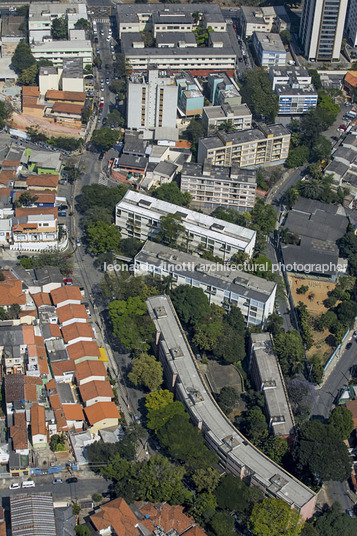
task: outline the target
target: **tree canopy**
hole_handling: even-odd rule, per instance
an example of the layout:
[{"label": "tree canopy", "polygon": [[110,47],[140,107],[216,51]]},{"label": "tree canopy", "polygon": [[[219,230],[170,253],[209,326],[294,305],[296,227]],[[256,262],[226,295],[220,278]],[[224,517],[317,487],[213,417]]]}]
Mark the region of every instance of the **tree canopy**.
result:
[{"label": "tree canopy", "polygon": [[177,183],[175,182],[169,182],[171,183],[166,183],[160,186],[152,192],[152,197],[181,206],[189,207],[192,197],[188,192],[182,193]]},{"label": "tree canopy", "polygon": [[94,131],[91,140],[92,144],[99,150],[106,151],[113,147],[114,143],[118,140],[119,135],[118,131],[112,130],[108,127],[103,127]]},{"label": "tree canopy", "polygon": [[129,297],[127,301],[123,300],[114,300],[109,305],[109,312],[113,327],[113,335],[118,338],[123,345],[128,349],[132,349],[147,350],[149,347],[148,340],[150,340],[155,331],[155,327],[147,313],[147,309],[145,303],[138,297]]},{"label": "tree canopy", "polygon": [[29,45],[22,41],[17,45],[14,54],[11,59],[11,63],[16,73],[20,74],[23,71],[31,66],[36,64],[36,61],[32,53]]},{"label": "tree canopy", "polygon": [[247,103],[256,120],[263,120],[269,123],[273,123],[279,108],[279,100],[272,90],[271,82],[268,73],[263,68],[259,68],[246,71],[243,76],[241,91],[241,94],[244,102]]},{"label": "tree canopy", "polygon": [[350,410],[343,406],[338,406],[333,409],[330,415],[329,420],[329,424],[334,428],[338,435],[341,440],[345,440],[349,438],[354,428],[353,416]]},{"label": "tree canopy", "polygon": [[52,20],[52,24],[51,31],[53,39],[58,40],[66,40],[68,37],[68,20],[67,16],[63,16],[61,17],[57,17]]},{"label": "tree canopy", "polygon": [[357,532],[357,518],[352,518],[347,514],[341,511],[339,505],[336,504],[316,520],[316,528],[320,536],[334,536],[338,535],[349,536],[354,536]]},{"label": "tree canopy", "polygon": [[202,289],[191,287],[185,285],[181,285],[172,290],[171,298],[176,311],[181,321],[187,324],[194,324],[200,321],[205,316],[209,314],[210,310],[208,299]]},{"label": "tree canopy", "polygon": [[140,385],[152,391],[154,391],[159,388],[163,380],[163,371],[162,366],[159,361],[157,361],[155,357],[146,353],[144,353],[134,358],[132,362],[131,370],[128,375],[129,380],[136,386]]},{"label": "tree canopy", "polygon": [[119,252],[120,234],[119,229],[113,224],[109,225],[103,221],[99,221],[89,225],[86,229],[86,236],[88,244],[88,250],[95,255],[106,252]]},{"label": "tree canopy", "polygon": [[303,520],[298,511],[287,503],[281,499],[267,498],[261,502],[254,505],[250,519],[250,525],[253,536],[298,536],[301,532],[303,525]]}]

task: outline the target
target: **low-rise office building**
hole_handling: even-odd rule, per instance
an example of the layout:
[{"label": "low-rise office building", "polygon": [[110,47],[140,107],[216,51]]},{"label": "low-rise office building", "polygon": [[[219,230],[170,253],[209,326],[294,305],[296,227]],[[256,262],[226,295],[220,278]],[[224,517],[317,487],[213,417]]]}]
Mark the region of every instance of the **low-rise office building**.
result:
[{"label": "low-rise office building", "polygon": [[258,128],[250,130],[228,133],[222,131],[218,131],[216,136],[201,138],[199,141],[197,161],[202,164],[206,159],[210,159],[214,165],[231,166],[236,163],[241,167],[253,168],[261,166],[267,166],[283,164],[288,156],[289,152],[290,137],[291,135],[287,128],[281,125],[262,125]]},{"label": "low-rise office building", "polygon": [[240,309],[248,326],[264,325],[268,317],[273,311],[276,292],[276,283],[259,278],[247,272],[239,271],[226,265],[218,265],[213,262],[200,259],[193,255],[187,254],[151,241],[147,241],[140,252],[136,256],[134,262],[134,275],[142,275],[150,273],[162,278],[170,277],[173,285],[188,285],[196,288],[200,288],[204,291],[210,302],[223,307],[228,310],[235,306]]},{"label": "low-rise office building", "polygon": [[192,197],[192,206],[209,208],[213,209],[219,207],[233,208],[244,212],[253,208],[255,203],[255,199],[257,178],[256,170],[242,169],[235,163],[230,167],[212,165],[210,161],[206,160],[203,164],[195,163],[185,163],[182,168],[181,173],[181,191],[190,193]]},{"label": "low-rise office building", "polygon": [[264,491],[267,496],[279,498],[285,501],[292,507],[296,508],[305,519],[310,518],[314,512],[316,497],[315,493],[252,445],[230,421],[218,406],[211,393],[196,364],[193,354],[170,299],[166,296],[149,297],[146,303],[149,314],[156,328],[155,353],[162,364],[166,383],[174,393],[177,399],[184,403],[192,421],[200,430],[208,446],[217,453],[221,465],[225,471],[243,479],[248,485],[257,486]]},{"label": "low-rise office building", "polygon": [[256,232],[246,228],[170,203],[129,190],[116,207],[116,224],[119,228],[122,238],[133,237],[142,241],[147,239],[154,238],[159,234],[161,218],[171,214],[177,218],[184,230],[177,240],[184,245],[188,252],[198,253],[208,250],[224,260],[230,259],[235,253],[244,252],[251,256],[253,252],[256,238]]},{"label": "low-rise office building", "polygon": [[204,98],[202,92],[193,76],[188,72],[177,73],[175,77],[176,83],[178,87],[178,110],[180,115],[187,116],[201,115],[204,104]]},{"label": "low-rise office building", "polygon": [[83,61],[83,65],[92,64],[93,60],[93,54],[92,45],[90,40],[64,40],[62,41],[50,41],[31,46],[32,53],[36,60],[45,59],[52,61],[54,66],[62,66],[64,59],[68,59],[81,58]]},{"label": "low-rise office building", "polygon": [[256,32],[254,32],[252,42],[257,58],[259,65],[264,67],[277,66],[285,66],[287,61],[287,53],[284,44],[283,44],[279,34]]},{"label": "low-rise office building", "polygon": [[288,437],[293,434],[295,424],[281,368],[274,352],[273,344],[270,333],[251,333],[251,345],[250,364],[252,376],[257,390],[264,395],[265,403],[265,410],[270,430],[275,436],[284,437]]},{"label": "low-rise office building", "polygon": [[284,6],[266,6],[262,7],[252,6],[241,6],[240,11],[240,17],[241,35],[246,38],[252,36],[255,31],[265,32],[268,33],[274,31],[280,33],[281,31],[290,29],[290,24],[288,15]]},{"label": "low-rise office building", "polygon": [[70,4],[59,2],[31,2],[29,9],[29,17],[28,21],[29,39],[30,44],[35,44],[42,43],[46,40],[52,40],[51,33],[53,19],[64,17],[67,22],[67,27],[68,31],[73,30],[77,21],[80,19],[88,19],[86,3],[68,3]]},{"label": "low-rise office building", "polygon": [[211,135],[217,132],[221,128],[227,125],[235,130],[247,130],[252,128],[252,114],[246,103],[235,106],[232,106],[228,104],[224,104],[220,106],[208,106],[203,108],[202,119],[202,123],[206,130],[207,135]]},{"label": "low-rise office building", "polygon": [[210,96],[210,100],[213,106],[217,105],[228,104],[232,105],[237,106],[241,104],[241,98],[238,87],[235,83],[234,80],[229,77],[226,72],[218,72],[214,73],[210,73],[208,77],[208,91]]},{"label": "low-rise office building", "polygon": [[312,83],[308,70],[303,67],[288,66],[284,67],[271,67],[269,72],[272,83],[272,88],[279,98],[279,109],[278,114],[283,115],[291,115],[302,114],[317,106],[318,95]]}]

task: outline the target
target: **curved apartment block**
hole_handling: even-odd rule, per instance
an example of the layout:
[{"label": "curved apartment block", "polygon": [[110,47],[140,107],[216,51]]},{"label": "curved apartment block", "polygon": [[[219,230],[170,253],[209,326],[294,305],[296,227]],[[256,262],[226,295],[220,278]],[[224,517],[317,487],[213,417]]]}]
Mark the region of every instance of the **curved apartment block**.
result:
[{"label": "curved apartment block", "polygon": [[217,453],[221,465],[226,471],[230,472],[243,479],[249,485],[255,485],[262,489],[267,496],[281,498],[297,509],[305,519],[311,517],[314,511],[316,496],[314,492],[267,457],[249,442],[232,424],[217,405],[205,384],[196,365],[194,357],[170,299],[166,295],[150,297],[146,302],[149,314],[155,324],[156,330],[155,350],[158,358],[162,364],[167,384],[175,394],[176,398],[182,401],[190,415],[192,421],[203,433],[208,446]]}]

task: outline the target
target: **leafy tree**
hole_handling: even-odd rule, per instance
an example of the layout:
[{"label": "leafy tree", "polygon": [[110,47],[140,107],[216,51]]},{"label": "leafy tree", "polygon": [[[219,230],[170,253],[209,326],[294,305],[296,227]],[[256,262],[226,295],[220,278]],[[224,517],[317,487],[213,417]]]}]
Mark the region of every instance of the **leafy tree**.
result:
[{"label": "leafy tree", "polygon": [[118,132],[112,130],[108,127],[102,127],[102,128],[95,130],[93,133],[91,141],[96,149],[100,150],[107,151],[112,148],[114,144],[118,139]]},{"label": "leafy tree", "polygon": [[203,290],[193,287],[194,288],[184,285],[180,285],[172,291],[171,298],[176,311],[181,321],[186,324],[197,324],[201,319],[209,314],[210,310],[208,299]]},{"label": "leafy tree", "polygon": [[149,410],[147,418],[147,428],[154,430],[156,434],[167,422],[177,415],[183,416],[188,419],[188,415],[182,402],[178,401],[173,401],[168,404],[160,408],[153,410]]},{"label": "leafy tree", "polygon": [[80,148],[82,143],[81,139],[76,138],[72,137],[62,137],[58,136],[60,137],[52,137],[47,140],[49,144],[58,149],[62,149],[68,151],[75,151]]},{"label": "leafy tree", "polygon": [[166,245],[170,247],[174,247],[184,232],[184,228],[181,217],[176,214],[168,214],[160,217],[160,228],[159,232],[157,236],[157,241]]},{"label": "leafy tree", "polygon": [[334,506],[317,519],[316,524],[316,528],[320,536],[335,536],[340,534],[344,536],[354,536],[357,531],[357,518],[351,518],[348,514],[341,512],[340,507],[337,503]]},{"label": "leafy tree", "polygon": [[197,150],[199,139],[204,137],[206,133],[205,129],[200,118],[195,118],[194,116],[191,120],[184,134],[185,138],[192,143],[191,149],[194,155],[197,155]]},{"label": "leafy tree", "polygon": [[221,358],[228,363],[236,363],[243,360],[245,356],[245,345],[244,336],[236,332],[235,328],[232,327],[224,322],[223,332],[218,338],[214,346],[214,353],[217,357]]},{"label": "leafy tree", "polygon": [[320,534],[313,524],[311,523],[313,522],[306,522],[304,526],[301,533],[301,536],[320,536]]},{"label": "leafy tree", "polygon": [[14,54],[11,59],[11,64],[17,74],[19,74],[26,69],[31,66],[36,64],[36,61],[32,53],[29,45],[22,41],[17,45]]},{"label": "leafy tree", "polygon": [[241,311],[238,307],[234,306],[232,306],[230,310],[226,315],[225,319],[228,324],[240,335],[244,336],[245,334],[246,329],[243,315]]},{"label": "leafy tree", "polygon": [[80,197],[78,201],[78,209],[81,214],[86,214],[88,210],[99,207],[101,211],[105,211],[110,214],[112,219],[111,221],[114,222],[114,210],[116,205],[124,196],[128,189],[126,185],[120,185],[113,188],[98,184],[94,184],[90,185],[87,185],[82,188]]},{"label": "leafy tree", "polygon": [[54,19],[53,18],[52,24],[51,31],[53,39],[58,40],[64,40],[68,39],[68,18],[65,16],[61,16],[63,17],[58,17]]},{"label": "leafy tree", "polygon": [[273,123],[279,108],[279,98],[273,93],[269,76],[269,74],[262,68],[252,70],[248,70],[243,76],[241,94],[244,102],[247,103],[256,120],[264,120],[269,123]]},{"label": "leafy tree", "polygon": [[153,391],[159,388],[163,380],[163,373],[162,366],[159,361],[157,361],[155,357],[144,353],[133,359],[131,370],[128,375],[129,380],[136,386],[141,385],[150,390]]},{"label": "leafy tree", "polygon": [[268,435],[268,428],[265,416],[260,409],[251,409],[247,411],[247,412],[242,422],[243,431],[247,438],[253,442],[257,446],[261,446],[266,439]]},{"label": "leafy tree", "polygon": [[176,415],[166,423],[158,432],[158,437],[161,444],[168,448],[169,454],[178,460],[186,463],[189,467],[194,469],[207,467],[212,465],[216,459],[216,455],[206,447],[203,436],[196,427],[191,424],[186,416],[180,415]]},{"label": "leafy tree", "polygon": [[135,238],[130,237],[128,238],[120,240],[120,244],[119,248],[121,253],[126,256],[134,258],[133,257],[139,252],[143,245],[143,242]]},{"label": "leafy tree", "polygon": [[109,313],[113,327],[113,335],[118,338],[125,347],[129,349],[133,348],[136,349],[145,350],[149,347],[147,340],[152,337],[155,327],[147,313],[146,304],[138,297],[129,297],[127,301],[121,300],[115,300],[109,304]]},{"label": "leafy tree", "polygon": [[35,85],[38,73],[38,68],[36,64],[34,64],[25,69],[19,74],[18,79],[18,83],[25,86],[30,86]]},{"label": "leafy tree", "polygon": [[78,516],[81,510],[81,508],[79,504],[74,502],[72,505],[72,511],[73,515]]},{"label": "leafy tree", "polygon": [[101,502],[103,500],[103,496],[99,493],[94,493],[92,496],[93,501],[96,502]]},{"label": "leafy tree", "polygon": [[259,199],[256,203],[251,213],[252,223],[258,227],[264,234],[267,234],[273,232],[275,228],[276,218],[276,214],[273,207],[270,205],[265,205],[263,201]]},{"label": "leafy tree", "polygon": [[302,370],[302,363],[304,356],[304,349],[302,340],[300,334],[294,330],[278,333],[274,338],[274,347],[284,374],[287,376],[292,376]]},{"label": "leafy tree", "polygon": [[221,511],[223,512],[217,512],[213,517],[211,521],[211,526],[216,536],[233,536],[236,534],[234,530],[234,518],[227,512]]},{"label": "leafy tree", "polygon": [[308,161],[310,153],[309,147],[302,145],[290,148],[288,157],[284,165],[289,168],[293,168],[302,166]]},{"label": "leafy tree", "polygon": [[85,525],[77,525],[75,528],[75,532],[76,536],[90,536],[90,532],[89,528]]},{"label": "leafy tree", "polygon": [[312,81],[312,83],[314,86],[316,90],[318,90],[322,89],[322,85],[320,76],[317,70],[315,69],[309,69],[309,73],[311,77]]},{"label": "leafy tree", "polygon": [[38,196],[34,195],[31,194],[31,191],[26,191],[22,193],[19,198],[19,202],[23,207],[23,205],[27,206],[31,206],[32,205],[38,200]]},{"label": "leafy tree", "polygon": [[10,103],[6,102],[0,101],[0,128],[3,128],[5,125],[5,120],[7,120],[11,117],[13,109]]},{"label": "leafy tree", "polygon": [[89,20],[82,18],[78,20],[77,20],[74,26],[76,30],[91,30],[91,25],[89,21]]},{"label": "leafy tree", "polygon": [[181,206],[189,207],[192,197],[188,192],[182,193],[177,183],[175,182],[171,182],[162,185],[156,189],[152,193],[152,197],[168,202]]},{"label": "leafy tree", "polygon": [[107,125],[112,125],[115,127],[124,127],[125,125],[125,120],[122,116],[119,111],[115,109],[116,110],[114,110],[108,114],[107,119],[106,121]]},{"label": "leafy tree", "polygon": [[272,313],[268,318],[266,326],[267,331],[271,333],[274,337],[280,332],[283,325],[283,319],[280,315],[276,313]]},{"label": "leafy tree", "polygon": [[145,398],[145,406],[148,412],[157,410],[161,409],[170,404],[174,401],[173,393],[166,389],[159,389],[148,394]]},{"label": "leafy tree", "polygon": [[189,514],[193,516],[196,521],[202,524],[206,524],[207,520],[212,518],[216,509],[217,505],[216,497],[211,493],[201,493],[199,494],[195,494],[191,499],[192,503],[188,510]]},{"label": "leafy tree", "polygon": [[303,525],[303,520],[298,511],[283,500],[282,499],[266,498],[260,503],[254,505],[250,518],[250,525],[253,536],[280,536],[284,534],[286,536],[298,536],[301,532]]},{"label": "leafy tree", "polygon": [[215,492],[217,498],[218,506],[222,509],[232,512],[238,512],[243,513],[249,510],[251,498],[250,493],[250,488],[239,478],[230,473],[223,478],[221,480]]},{"label": "leafy tree", "polygon": [[287,382],[287,388],[289,399],[295,418],[296,422],[299,423],[305,420],[309,417],[312,405],[316,396],[316,392],[314,386],[302,377],[300,378],[295,378]]},{"label": "leafy tree", "polygon": [[238,393],[234,388],[229,386],[226,386],[222,388],[218,397],[218,403],[222,410],[227,414],[231,412],[236,405],[239,399]]},{"label": "leafy tree", "polygon": [[262,446],[264,453],[270,458],[280,465],[282,465],[284,458],[289,451],[289,446],[286,439],[284,438],[269,436]]},{"label": "leafy tree", "polygon": [[291,41],[291,35],[289,30],[284,30],[280,32],[280,36],[284,45],[289,45]]},{"label": "leafy tree", "polygon": [[341,440],[345,440],[349,438],[354,428],[354,424],[352,414],[350,410],[343,406],[338,406],[333,409],[330,415],[329,419],[329,423],[336,431],[338,435]]},{"label": "leafy tree", "polygon": [[88,243],[88,250],[95,255],[100,255],[98,254],[111,251],[116,252],[119,252],[120,233],[119,229],[113,225],[109,225],[103,221],[99,221],[95,223],[88,225],[86,232],[86,236]]},{"label": "leafy tree", "polygon": [[332,145],[329,139],[321,135],[317,139],[312,148],[311,153],[311,158],[315,161],[327,161],[331,158]]},{"label": "leafy tree", "polygon": [[301,475],[319,482],[323,481],[334,480],[342,482],[347,479],[351,471],[351,465],[349,455],[346,446],[339,437],[338,433],[332,426],[323,424],[319,421],[316,420],[303,423],[299,430],[298,436],[294,446],[293,454],[296,465]]},{"label": "leafy tree", "polygon": [[200,349],[205,351],[212,350],[219,345],[218,341],[220,336],[222,335],[223,325],[222,319],[215,320],[210,314],[207,319],[203,319],[195,328],[195,334],[193,338],[193,341]]},{"label": "leafy tree", "polygon": [[208,467],[207,468],[199,469],[193,473],[192,478],[199,493],[203,491],[211,493],[216,489],[218,484],[220,480],[220,476],[218,472],[214,468]]}]

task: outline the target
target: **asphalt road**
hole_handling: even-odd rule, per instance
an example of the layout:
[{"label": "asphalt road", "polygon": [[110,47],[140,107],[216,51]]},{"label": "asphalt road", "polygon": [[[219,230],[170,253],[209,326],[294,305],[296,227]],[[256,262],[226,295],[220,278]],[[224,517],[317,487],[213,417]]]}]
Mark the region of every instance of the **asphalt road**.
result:
[{"label": "asphalt road", "polygon": [[36,484],[35,488],[28,488],[16,490],[9,490],[10,482],[20,482],[20,480],[13,479],[10,481],[6,481],[6,487],[0,490],[0,497],[2,498],[25,494],[32,495],[33,493],[50,492],[53,494],[54,499],[64,499],[77,500],[90,497],[95,493],[102,493],[108,491],[108,482],[99,477],[81,479],[79,474],[78,477],[78,483],[67,484],[64,479],[62,484],[53,485],[52,481],[48,482],[40,481],[40,477],[35,477]]}]

